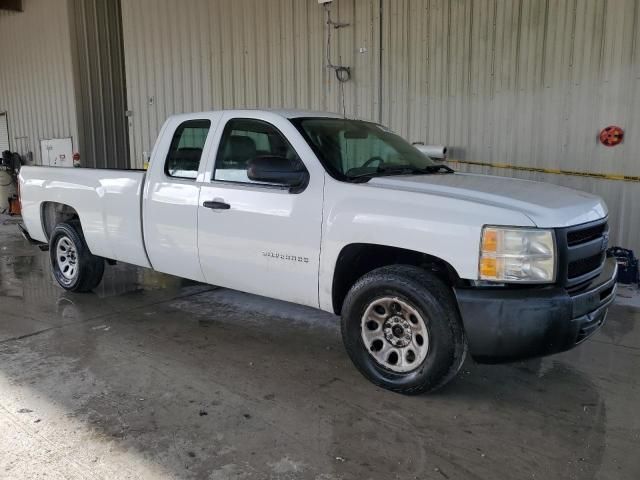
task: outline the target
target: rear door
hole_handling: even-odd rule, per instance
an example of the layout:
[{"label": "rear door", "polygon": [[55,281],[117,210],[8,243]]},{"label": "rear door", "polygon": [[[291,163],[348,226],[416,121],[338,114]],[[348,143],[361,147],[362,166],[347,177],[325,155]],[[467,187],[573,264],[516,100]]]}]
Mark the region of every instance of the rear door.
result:
[{"label": "rear door", "polygon": [[[251,112],[250,118],[224,114],[215,143],[218,147],[212,154],[201,188],[198,212],[198,240],[201,265],[207,282],[239,290],[317,307],[318,303],[318,271],[321,235],[324,171],[307,144],[289,121],[282,117],[266,112]],[[281,186],[251,182],[247,175],[247,163],[255,157],[268,155],[301,159],[310,175],[309,182],[304,190],[293,192]],[[206,208],[205,201],[209,205],[219,205],[225,208]]]},{"label": "rear door", "polygon": [[221,117],[221,112],[200,114],[196,119],[192,115],[173,117],[165,124],[153,152],[144,194],[143,211],[143,227],[146,247],[150,262],[155,270],[199,281],[205,281],[199,264],[197,243],[198,201],[206,162],[216,127]]}]

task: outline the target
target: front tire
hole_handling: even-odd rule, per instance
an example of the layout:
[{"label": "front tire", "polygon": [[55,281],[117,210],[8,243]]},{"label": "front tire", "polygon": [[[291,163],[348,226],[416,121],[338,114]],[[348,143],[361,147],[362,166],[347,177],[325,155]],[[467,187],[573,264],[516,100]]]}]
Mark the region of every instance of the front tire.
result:
[{"label": "front tire", "polygon": [[66,290],[76,292],[87,292],[92,290],[101,282],[104,272],[104,259],[91,254],[79,227],[68,223],[61,223],[56,226],[50,237],[49,248],[51,264],[54,277],[60,286]]},{"label": "front tire", "polygon": [[443,386],[456,376],[466,357],[467,345],[454,296],[452,290],[433,274],[420,268],[407,265],[396,265],[379,268],[369,273],[356,282],[347,295],[342,310],[342,333],[344,344],[351,359],[362,374],[376,385],[402,394],[417,394],[433,391]]}]

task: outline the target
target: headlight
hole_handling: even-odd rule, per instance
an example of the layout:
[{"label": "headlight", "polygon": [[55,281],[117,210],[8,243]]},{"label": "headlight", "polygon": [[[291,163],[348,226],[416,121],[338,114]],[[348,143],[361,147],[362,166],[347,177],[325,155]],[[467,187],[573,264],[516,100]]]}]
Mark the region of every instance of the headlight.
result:
[{"label": "headlight", "polygon": [[551,230],[491,227],[484,227],[482,233],[479,266],[479,279],[503,282],[550,283],[555,281],[556,263],[556,254],[554,234]]}]

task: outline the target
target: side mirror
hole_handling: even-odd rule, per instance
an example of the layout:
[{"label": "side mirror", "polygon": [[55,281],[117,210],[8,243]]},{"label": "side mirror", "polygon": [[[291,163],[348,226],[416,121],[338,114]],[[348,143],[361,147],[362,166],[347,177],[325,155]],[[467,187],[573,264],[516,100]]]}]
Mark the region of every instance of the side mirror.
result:
[{"label": "side mirror", "polygon": [[250,180],[258,182],[282,185],[293,188],[306,186],[309,176],[309,174],[301,163],[290,160],[284,157],[274,156],[260,156],[253,159],[248,162],[247,175]]}]

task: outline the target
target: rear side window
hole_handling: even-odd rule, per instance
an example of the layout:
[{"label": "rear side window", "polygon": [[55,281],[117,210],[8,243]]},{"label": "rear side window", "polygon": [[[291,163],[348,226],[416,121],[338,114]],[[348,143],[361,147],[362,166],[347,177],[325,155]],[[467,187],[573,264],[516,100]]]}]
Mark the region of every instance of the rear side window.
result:
[{"label": "rear side window", "polygon": [[191,120],[181,123],[174,133],[165,164],[165,174],[175,178],[196,179],[198,172],[203,150],[211,124],[210,120]]}]

